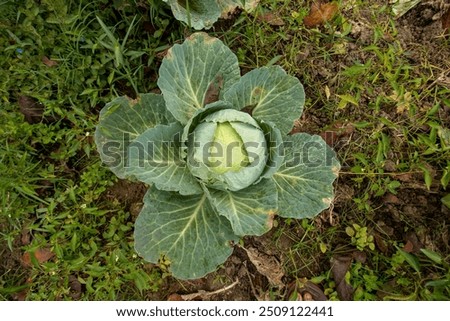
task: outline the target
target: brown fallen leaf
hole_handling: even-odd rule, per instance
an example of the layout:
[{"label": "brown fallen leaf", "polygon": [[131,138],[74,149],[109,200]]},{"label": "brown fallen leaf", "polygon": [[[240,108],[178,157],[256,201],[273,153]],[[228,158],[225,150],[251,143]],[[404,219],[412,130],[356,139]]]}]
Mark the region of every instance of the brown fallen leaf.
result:
[{"label": "brown fallen leaf", "polygon": [[389,250],[387,243],[385,242],[381,236],[377,233],[375,233],[374,236],[374,240],[377,247],[383,254],[387,254]]},{"label": "brown fallen leaf", "polygon": [[72,299],[76,300],[80,299],[82,292],[82,285],[79,281],[77,277],[73,275],[70,275],[69,278],[69,288],[70,290],[69,295]]},{"label": "brown fallen leaf", "polygon": [[339,8],[337,3],[333,2],[329,3],[323,3],[320,1],[316,1],[311,5],[311,9],[309,15],[304,18],[304,23],[306,27],[310,28],[318,26],[323,24],[330,20],[334,17],[337,12]]},{"label": "brown fallen leaf", "polygon": [[395,180],[396,179],[402,182],[410,182],[414,180],[413,175],[412,173],[403,173],[395,176]]},{"label": "brown fallen leaf", "polygon": [[284,283],[282,280],[284,273],[281,264],[274,256],[268,255],[259,251],[255,248],[243,248],[246,252],[251,262],[256,268],[259,273],[267,278],[269,282],[272,286],[276,286],[282,288],[284,287]]},{"label": "brown fallen leaf", "polygon": [[168,296],[167,301],[186,301],[181,297],[182,296],[176,293],[173,293]]},{"label": "brown fallen leaf", "polygon": [[285,25],[285,24],[282,18],[271,12],[268,12],[258,16],[258,20],[262,22],[265,22],[271,25],[272,26],[281,26]]},{"label": "brown fallen leaf", "polygon": [[413,250],[413,245],[411,241],[409,239],[403,247],[403,251],[408,252],[406,253],[411,253]]},{"label": "brown fallen leaf", "polygon": [[337,122],[327,130],[321,133],[320,134],[320,135],[326,142],[329,146],[333,147],[340,141],[345,139],[349,139],[349,138],[352,134],[353,133],[355,128],[353,124],[349,123],[345,123]]},{"label": "brown fallen leaf", "polygon": [[26,290],[23,290],[19,292],[12,295],[13,299],[16,301],[25,301],[27,297],[28,293],[28,289],[24,289]]},{"label": "brown fallen leaf", "polygon": [[297,301],[324,301],[328,300],[322,289],[317,285],[310,281],[304,278],[292,282],[288,286],[286,297],[288,300],[293,297],[294,297],[294,293],[297,293]]},{"label": "brown fallen leaf", "polygon": [[341,300],[347,301],[352,300],[353,294],[353,289],[351,285],[346,282],[345,276],[349,269],[351,265],[352,261],[352,256],[334,256],[331,261],[332,265],[332,272],[334,280],[337,286],[336,288],[338,295]]},{"label": "brown fallen leaf", "polygon": [[[27,297],[29,291],[29,287],[27,287],[22,290],[22,291],[12,294],[12,296],[13,300],[18,301],[25,301]],[[32,279],[30,278],[31,277],[27,278],[24,285],[29,286],[33,283]]]},{"label": "brown fallen leaf", "polygon": [[367,258],[367,256],[365,252],[357,250],[355,250],[354,252],[353,250],[352,256],[354,260],[363,264],[366,262]]},{"label": "brown fallen leaf", "polygon": [[29,230],[27,228],[23,228],[22,230],[21,237],[21,244],[24,245],[29,245],[31,242],[31,236]]},{"label": "brown fallen leaf", "polygon": [[407,247],[407,250],[403,249],[405,251],[410,250],[410,253],[415,253],[415,254],[420,252],[420,249],[424,247],[424,244],[420,241],[418,237],[414,232],[410,231],[404,236],[406,243],[405,242],[405,247]]},{"label": "brown fallen leaf", "polygon": [[20,95],[18,98],[18,103],[20,110],[20,111],[24,116],[26,121],[30,124],[35,124],[40,122],[43,118],[44,109],[43,105],[38,103],[34,98],[28,96]]},{"label": "brown fallen leaf", "polygon": [[379,220],[378,222],[377,220],[377,229],[382,233],[388,236],[393,236],[394,234],[394,228],[388,225],[383,221]]},{"label": "brown fallen leaf", "polygon": [[42,62],[48,67],[53,67],[59,64],[58,63],[58,62],[52,60],[47,57],[48,56],[43,56],[42,58]]},{"label": "brown fallen leaf", "polygon": [[35,255],[34,256],[38,262],[38,263],[42,263],[46,262],[51,259],[54,255],[54,254],[51,250],[47,248],[42,248],[44,249],[36,249],[34,253],[26,252],[24,253],[22,257],[22,261],[23,265],[27,267],[31,267],[32,265],[31,255]]},{"label": "brown fallen leaf", "polygon": [[393,194],[389,193],[388,193],[384,196],[383,200],[385,203],[394,204],[401,204],[401,202],[397,196]]},{"label": "brown fallen leaf", "polygon": [[320,135],[325,142],[331,147],[335,147],[334,146],[338,139],[338,133],[335,131],[327,131],[320,133]]}]

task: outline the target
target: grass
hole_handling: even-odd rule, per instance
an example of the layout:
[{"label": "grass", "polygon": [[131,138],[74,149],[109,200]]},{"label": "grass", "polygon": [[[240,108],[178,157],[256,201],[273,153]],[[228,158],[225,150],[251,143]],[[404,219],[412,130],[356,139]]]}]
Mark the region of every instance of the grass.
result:
[{"label": "grass", "polygon": [[[278,64],[304,83],[307,96],[304,115],[299,124],[304,131],[314,134],[330,133],[343,167],[337,186],[337,198],[333,208],[313,220],[281,220],[268,237],[280,254],[288,280],[310,280],[321,285],[331,300],[339,298],[331,263],[333,257],[365,255],[352,259],[345,278],[355,291],[352,298],[358,300],[450,299],[450,278],[448,236],[448,211],[440,202],[450,179],[450,147],[447,110],[450,106],[450,88],[436,79],[450,68],[448,61],[437,61],[425,44],[406,45],[401,39],[401,31],[388,6],[381,1],[353,1],[353,8],[345,1],[340,1],[340,14],[320,28],[306,29],[301,20],[309,13],[310,0],[303,5],[289,1],[265,0],[254,14],[243,13],[229,26],[217,24],[210,32],[228,44],[237,55],[244,71],[269,64]],[[159,298],[165,299],[163,289],[168,280],[166,269],[146,264],[135,254],[132,234],[136,203],[110,194],[117,181],[114,175],[100,164],[92,138],[100,108],[117,95],[135,96],[137,92],[148,92],[156,87],[156,76],[162,52],[191,32],[173,19],[169,10],[159,2],[110,1],[41,1],[41,5],[29,0],[17,4],[7,0],[0,15],[0,47],[6,48],[0,58],[0,185],[0,299],[57,300],[139,300],[154,297],[152,293],[160,291]],[[42,114],[36,122],[26,122],[19,101],[23,95],[40,104],[32,106]],[[258,18],[266,12],[272,12],[285,21],[283,26],[272,26]],[[432,253],[408,249],[411,232]],[[408,194],[425,199],[429,204],[412,203],[414,208],[405,208]],[[43,249],[50,249],[55,257],[41,263],[37,254]],[[24,252],[32,253],[31,266],[23,266]],[[43,63],[43,56],[58,64],[50,67]],[[443,38],[435,41],[445,49],[449,42]],[[403,204],[385,202],[397,197]],[[357,24],[363,30],[355,34]]]},{"label": "grass", "polygon": [[[132,26],[150,19],[134,9],[129,12],[124,8],[114,7],[105,11],[108,2],[50,2],[39,5],[33,1],[26,1],[19,7],[17,17],[15,6],[10,7],[11,12],[3,12],[10,18],[1,27],[0,40],[6,49],[0,60],[2,78],[1,97],[1,131],[2,143],[1,156],[2,182],[0,188],[2,203],[0,220],[2,264],[0,271],[0,296],[4,299],[11,299],[25,290],[28,299],[33,300],[84,298],[103,300],[145,298],[145,291],[155,291],[162,281],[160,271],[144,264],[134,253],[132,235],[132,216],[123,204],[112,203],[104,194],[116,182],[114,175],[100,164],[93,142],[93,135],[100,106],[116,95],[150,90],[154,84],[145,78],[144,67],[150,74],[154,67],[142,63],[155,59],[155,54],[165,46],[160,40],[169,21],[160,16],[156,22],[154,33],[142,38]],[[118,37],[130,39],[121,43],[127,47],[122,60],[125,65],[119,66],[113,52],[97,40],[105,38],[106,27],[100,25],[95,16],[108,23],[115,19],[121,22],[112,28]],[[18,110],[19,96],[26,96],[40,102],[44,120],[29,124]],[[20,263],[24,252],[32,252],[49,247],[56,257],[50,262],[36,263],[30,268],[23,268]],[[58,64],[50,68],[41,62],[43,55]],[[85,289],[80,297],[79,286]],[[138,45],[146,52],[135,50]]]}]

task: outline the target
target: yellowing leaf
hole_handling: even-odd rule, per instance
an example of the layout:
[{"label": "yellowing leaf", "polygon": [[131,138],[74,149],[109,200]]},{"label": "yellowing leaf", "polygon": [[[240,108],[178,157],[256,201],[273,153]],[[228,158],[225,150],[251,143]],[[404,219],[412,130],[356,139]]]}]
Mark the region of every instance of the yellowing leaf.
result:
[{"label": "yellowing leaf", "polygon": [[328,101],[331,95],[330,89],[326,84],[325,87],[325,94]]},{"label": "yellowing leaf", "polygon": [[338,108],[342,109],[346,107],[348,103],[350,103],[356,106],[358,106],[358,102],[355,97],[352,96],[348,94],[343,94],[345,95],[337,95],[341,100],[338,105]]},{"label": "yellowing leaf", "polygon": [[348,236],[353,237],[355,234],[355,230],[354,232],[353,228],[349,227],[346,227],[345,231]]}]

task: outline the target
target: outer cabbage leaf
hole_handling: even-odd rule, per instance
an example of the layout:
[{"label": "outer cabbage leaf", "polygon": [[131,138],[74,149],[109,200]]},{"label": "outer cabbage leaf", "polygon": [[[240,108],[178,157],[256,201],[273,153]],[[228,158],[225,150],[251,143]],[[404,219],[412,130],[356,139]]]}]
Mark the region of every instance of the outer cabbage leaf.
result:
[{"label": "outer cabbage leaf", "polygon": [[211,189],[209,191],[209,196],[218,213],[226,217],[231,223],[234,233],[241,236],[248,235],[261,235],[268,231],[272,226],[274,215],[277,209],[277,191],[276,186],[272,180],[264,179],[260,183],[248,187],[242,190],[236,192]]},{"label": "outer cabbage leaf", "polygon": [[167,126],[165,125],[159,125],[146,131],[142,134],[130,145],[129,152],[129,167],[128,171],[134,175],[139,180],[149,184],[154,184],[159,190],[176,191],[183,195],[199,194],[204,193],[196,178],[191,174],[186,164],[181,155],[181,138],[183,127],[178,123],[173,123]]},{"label": "outer cabbage leaf", "polygon": [[161,256],[170,261],[170,269],[174,277],[185,279],[193,279],[202,277],[206,274],[213,271],[228,258],[232,251],[231,241],[238,241],[227,219],[217,214],[211,206],[205,194],[190,196],[180,196],[179,194],[150,189],[144,197],[144,206],[135,224],[135,250],[147,261],[157,264]]},{"label": "outer cabbage leaf", "polygon": [[202,121],[206,117],[220,110],[233,109],[235,108],[229,102],[223,101],[216,101],[216,102],[206,105],[204,108],[196,110],[193,116],[189,120],[184,129],[182,139],[185,143],[187,141],[189,134],[191,134]]},{"label": "outer cabbage leaf", "polygon": [[95,141],[102,161],[120,178],[128,178],[133,176],[127,172],[128,168],[126,166],[129,162],[128,147],[143,133],[148,129],[160,124],[167,124],[176,120],[173,117],[167,110],[162,96],[150,93],[140,95],[135,101],[127,97],[120,97],[105,105],[105,107],[101,110],[98,124],[95,133]]},{"label": "outer cabbage leaf", "polygon": [[227,18],[228,14],[233,12],[238,8],[243,8],[245,11],[250,12],[254,10],[257,6],[259,2],[259,0],[218,0],[219,5],[221,9],[221,17],[223,18]]},{"label": "outer cabbage leaf", "polygon": [[242,8],[247,11],[252,11],[258,4],[259,0],[180,0],[162,0],[169,4],[176,19],[184,22],[195,29],[199,30],[204,28],[207,29],[211,28],[214,23],[221,17],[226,18],[228,14],[232,12],[238,8]]},{"label": "outer cabbage leaf", "polygon": [[218,1],[192,0],[163,0],[170,5],[173,13],[176,19],[182,21],[186,23],[195,29],[199,30],[204,28],[208,29],[212,27],[213,23],[217,21],[221,14],[221,10],[217,2]]},{"label": "outer cabbage leaf", "polygon": [[392,10],[396,17],[397,18],[399,18],[405,14],[410,10],[420,3],[423,0],[392,0],[389,2],[393,3],[392,6]]},{"label": "outer cabbage leaf", "polygon": [[168,109],[179,122],[184,125],[192,118],[196,111],[203,108],[207,103],[211,102],[208,96],[212,91],[216,91],[217,100],[221,100],[223,93],[239,80],[240,76],[240,72],[237,58],[235,54],[217,38],[210,37],[205,33],[200,32],[192,35],[181,45],[175,44],[168,52],[161,65],[159,73],[158,85],[162,92]]},{"label": "outer cabbage leaf", "polygon": [[277,186],[278,192],[278,213],[281,217],[292,218],[311,218],[330,206],[333,199],[333,181],[337,178],[340,167],[340,165],[333,150],[329,147],[321,137],[316,135],[312,136],[305,133],[300,133],[285,138],[285,161],[278,171],[271,177]]},{"label": "outer cabbage leaf", "polygon": [[224,93],[224,100],[231,102],[236,108],[249,110],[254,118],[275,124],[283,134],[287,134],[292,130],[295,120],[301,116],[305,99],[305,95],[303,87],[299,80],[295,77],[288,75],[280,66],[272,66],[268,67],[262,67],[251,71],[246,74],[228,90]]},{"label": "outer cabbage leaf", "polygon": [[268,152],[268,159],[265,167],[260,179],[257,182],[264,178],[271,178],[274,173],[276,173],[283,163],[284,159],[284,152],[283,139],[280,130],[273,125],[273,124],[268,122],[260,121],[259,124],[265,135],[266,140],[266,144]]}]

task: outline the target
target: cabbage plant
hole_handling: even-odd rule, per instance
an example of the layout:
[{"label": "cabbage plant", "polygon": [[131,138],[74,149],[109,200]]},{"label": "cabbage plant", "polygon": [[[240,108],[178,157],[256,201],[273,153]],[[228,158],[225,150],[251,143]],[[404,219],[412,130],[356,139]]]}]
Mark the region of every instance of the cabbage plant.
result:
[{"label": "cabbage plant", "polygon": [[241,8],[247,11],[251,11],[256,8],[259,0],[162,0],[169,4],[173,13],[175,18],[186,23],[193,28],[198,30],[211,28],[214,23],[221,17],[226,17],[228,13],[232,12],[237,8]]},{"label": "cabbage plant", "polygon": [[311,218],[330,206],[333,198],[333,182],[337,177],[340,166],[335,154],[319,136],[300,133],[290,135],[294,122],[301,115],[305,99],[303,87],[298,79],[289,75],[280,66],[260,67],[241,76],[237,56],[219,40],[204,33],[195,33],[180,45],[176,44],[169,50],[160,67],[158,85],[162,94],[146,93],[134,100],[127,97],[120,97],[107,104],[101,111],[95,139],[102,160],[120,178],[139,180],[151,186],[144,197],[144,205],[135,223],[135,250],[146,260],[153,263],[170,262],[170,269],[174,276],[183,279],[199,278],[214,270],[232,253],[233,245],[246,235],[261,235],[271,229],[275,215],[286,218]]}]

